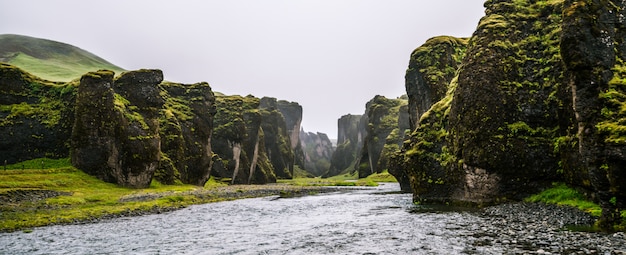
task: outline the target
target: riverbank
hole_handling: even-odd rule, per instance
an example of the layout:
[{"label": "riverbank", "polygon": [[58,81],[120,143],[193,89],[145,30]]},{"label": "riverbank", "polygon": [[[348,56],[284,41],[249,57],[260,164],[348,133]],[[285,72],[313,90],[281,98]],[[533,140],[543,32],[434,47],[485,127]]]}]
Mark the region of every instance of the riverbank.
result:
[{"label": "riverbank", "polygon": [[484,247],[495,248],[506,250],[508,254],[626,254],[626,236],[623,232],[611,233],[605,233],[590,231],[597,218],[576,208],[568,206],[562,206],[540,203],[510,203],[485,208],[478,213],[488,223],[473,227],[471,236],[475,238],[474,243],[475,249],[467,253],[478,252]]},{"label": "riverbank", "polygon": [[[217,202],[237,199],[268,196],[290,197],[329,192],[350,188],[346,185],[332,187],[324,183],[304,184],[300,181],[285,182],[263,185],[227,185],[211,179],[204,187],[189,185],[163,185],[155,182],[147,189],[130,189],[103,182],[72,167],[57,167],[48,169],[14,169],[0,171],[0,232],[9,232],[21,230],[28,231],[35,227],[58,224],[75,224],[96,222],[103,219],[161,213],[186,207],[190,205]],[[356,186],[360,182],[346,183]],[[360,181],[366,184],[372,181]]]}]

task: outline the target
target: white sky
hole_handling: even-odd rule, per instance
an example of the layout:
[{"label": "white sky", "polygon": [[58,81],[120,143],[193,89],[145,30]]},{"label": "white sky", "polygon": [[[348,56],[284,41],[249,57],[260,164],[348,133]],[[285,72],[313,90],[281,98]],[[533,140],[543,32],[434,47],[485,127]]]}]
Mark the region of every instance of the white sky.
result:
[{"label": "white sky", "polygon": [[306,131],[327,133],[332,139],[337,137],[337,119],[346,114],[363,114],[365,103],[376,95],[395,98],[405,93],[404,76],[411,52],[431,37],[441,35],[470,37],[484,13],[483,0],[246,0],[190,0],[174,1],[152,0],[113,0],[101,1],[67,0],[0,0],[0,34],[20,34],[68,43],[93,53],[127,70],[146,68],[162,69],[167,80],[186,83],[209,82],[213,90],[228,94],[253,95],[258,97],[269,96],[298,103],[304,107],[303,126]]}]

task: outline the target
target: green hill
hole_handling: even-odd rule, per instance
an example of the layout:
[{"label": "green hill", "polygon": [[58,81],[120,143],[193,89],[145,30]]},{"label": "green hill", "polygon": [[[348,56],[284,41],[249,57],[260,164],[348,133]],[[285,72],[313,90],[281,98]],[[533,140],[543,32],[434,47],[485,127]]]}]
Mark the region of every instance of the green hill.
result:
[{"label": "green hill", "polygon": [[106,69],[114,71],[118,73],[125,70],[91,53],[71,45],[54,41],[20,35],[4,34],[0,36],[0,61],[14,65],[44,79],[55,81],[69,81],[79,78],[84,74],[91,71],[96,71],[100,69]]}]

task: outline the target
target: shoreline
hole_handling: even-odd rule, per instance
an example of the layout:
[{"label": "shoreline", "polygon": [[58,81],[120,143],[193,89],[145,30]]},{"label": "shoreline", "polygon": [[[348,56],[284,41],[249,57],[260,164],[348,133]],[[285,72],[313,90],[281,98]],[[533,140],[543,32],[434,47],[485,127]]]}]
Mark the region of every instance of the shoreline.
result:
[{"label": "shoreline", "polygon": [[[59,222],[50,222],[46,224],[30,226],[20,227],[12,229],[6,228],[1,228],[0,232],[5,233],[19,231],[30,232],[34,228],[58,225],[89,224],[112,219],[126,217],[132,217],[169,212],[185,208],[189,206],[203,204],[230,201],[240,199],[274,196],[279,196],[279,198],[288,198],[325,193],[337,192],[345,190],[361,189],[364,187],[320,186],[301,186],[286,184],[272,183],[274,184],[252,185],[231,185],[218,187],[214,187],[209,189],[199,188],[188,191],[150,192],[142,192],[134,193],[121,197],[117,202],[119,205],[130,202],[147,202],[159,199],[170,199],[174,201],[179,197],[191,197],[192,199],[183,203],[161,206],[154,205],[148,208],[128,209],[119,212],[111,213],[107,213],[94,217],[77,218]],[[18,204],[17,210],[24,210],[26,209],[18,207],[25,203],[34,203],[42,201],[48,198],[72,195],[67,193],[50,190],[13,190],[15,191],[0,194],[0,202],[6,203],[9,202]]]}]

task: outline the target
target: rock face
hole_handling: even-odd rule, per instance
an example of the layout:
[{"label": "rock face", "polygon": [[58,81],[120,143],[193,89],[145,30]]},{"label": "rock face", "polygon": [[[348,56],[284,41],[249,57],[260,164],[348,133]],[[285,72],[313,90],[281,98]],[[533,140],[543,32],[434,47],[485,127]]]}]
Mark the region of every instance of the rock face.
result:
[{"label": "rock face", "polygon": [[[402,152],[394,161],[395,169],[404,169],[414,191],[414,200],[422,202],[493,203],[508,199],[520,199],[539,190],[554,181],[562,181],[594,192],[602,205],[604,222],[616,222],[618,211],[624,208],[624,155],[625,138],[621,110],[625,100],[623,88],[625,69],[623,65],[624,41],[624,3],[612,1],[549,1],[515,2],[491,0],[485,3],[486,13],[469,42],[461,63],[448,61],[463,56],[463,45],[458,44],[459,50],[447,50],[451,57],[431,56],[446,64],[434,65],[440,68],[458,66],[457,76],[450,80],[445,96],[422,114]],[[428,105],[428,97],[410,96],[410,105]],[[412,116],[419,116],[419,107],[409,111]],[[412,80],[407,78],[407,91]]]},{"label": "rock face", "polygon": [[[375,173],[379,173],[388,168],[388,163],[390,158],[399,147],[404,139],[404,135],[409,126],[398,127],[399,121],[400,109],[407,110],[404,106],[408,103],[406,99],[388,99],[382,96],[376,96],[366,104],[365,116],[361,120],[361,125],[366,127],[366,134],[364,141],[356,167],[359,174],[359,178],[363,178]],[[406,121],[401,124],[409,124]]]},{"label": "rock face", "polygon": [[405,85],[409,101],[408,106],[410,121],[410,129],[415,130],[421,117],[432,105],[440,100],[445,96],[449,85],[461,63],[463,57],[467,47],[468,38],[458,38],[447,36],[438,36],[430,39],[412,52],[405,78]]},{"label": "rock face", "polygon": [[284,117],[287,129],[291,143],[291,148],[294,154],[295,165],[297,165],[304,169],[305,167],[305,152],[302,146],[300,139],[301,129],[301,125],[303,114],[302,106],[295,102],[290,102],[283,100],[278,100],[276,106],[278,110]]},{"label": "rock face", "polygon": [[161,110],[159,115],[162,157],[159,168],[154,178],[165,184],[172,184],[178,181],[201,186],[209,179],[212,161],[211,138],[213,127],[213,117],[216,111],[215,98],[209,84],[205,83],[188,84],[164,83],[160,85],[165,101],[164,106]]},{"label": "rock face", "polygon": [[31,159],[44,157],[53,158],[69,157],[69,141],[74,118],[75,83],[56,83],[43,80],[33,76],[16,67],[6,64],[0,63],[0,134],[0,163],[11,164]]},{"label": "rock face", "polygon": [[[293,132],[289,132],[288,127],[282,114],[279,110],[277,100],[276,98],[264,97],[260,100],[259,110],[261,117],[261,125],[264,132],[265,143],[268,156],[272,164],[277,177],[283,179],[291,179],[293,176],[293,169],[295,162],[294,154],[292,148],[291,136]],[[297,142],[292,143],[297,145]]]},{"label": "rock face", "polygon": [[[282,171],[289,173],[289,163],[293,168],[293,155],[285,122],[280,113],[275,109],[269,109],[276,100],[266,99],[265,105],[261,107],[261,99],[251,96],[244,97],[238,96],[220,96],[216,97],[217,112],[215,118],[214,138],[212,144],[215,154],[212,174],[219,178],[231,178],[232,183],[246,184],[250,183],[261,184],[276,181],[277,176],[273,162],[268,155],[270,151],[276,153],[274,160],[281,164]],[[267,140],[276,145],[271,148],[266,147]],[[274,139],[283,140],[277,144]],[[281,149],[289,153],[281,154]]]},{"label": "rock face", "polygon": [[363,145],[363,139],[365,136],[365,129],[359,125],[362,115],[352,115],[348,114],[341,117],[338,121],[338,134],[337,147],[331,158],[331,163],[328,172],[325,177],[335,176],[347,172],[353,172],[357,156]]},{"label": "rock face", "polygon": [[160,143],[158,119],[158,111],[164,103],[157,86],[163,79],[162,71],[157,70],[139,70],[141,71],[123,73],[117,80],[113,79],[114,73],[110,71],[101,71],[88,73],[81,78],[76,99],[75,118],[71,139],[71,159],[74,166],[105,181],[119,184],[124,186],[137,188],[149,186],[160,159]]},{"label": "rock face", "polygon": [[301,130],[299,139],[304,147],[305,157],[305,165],[303,169],[314,176],[322,176],[328,172],[331,158],[334,152],[334,148],[330,140],[326,134],[322,133],[314,133]]},{"label": "rock face", "polygon": [[626,52],[624,41],[626,37],[625,2],[596,0],[584,2],[565,1],[563,9],[562,33],[560,43],[560,51],[565,67],[563,86],[571,92],[571,101],[574,119],[571,114],[567,115],[573,122],[562,140],[566,146],[577,147],[577,150],[568,150],[563,157],[566,162],[564,169],[571,181],[580,181],[578,176],[582,176],[583,185],[590,185],[596,193],[603,209],[601,225],[608,227],[621,219],[620,210],[625,208],[626,190],[626,128],[624,121],[626,115],[623,110],[626,102],[626,69],[624,63]]}]

